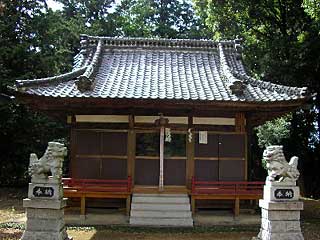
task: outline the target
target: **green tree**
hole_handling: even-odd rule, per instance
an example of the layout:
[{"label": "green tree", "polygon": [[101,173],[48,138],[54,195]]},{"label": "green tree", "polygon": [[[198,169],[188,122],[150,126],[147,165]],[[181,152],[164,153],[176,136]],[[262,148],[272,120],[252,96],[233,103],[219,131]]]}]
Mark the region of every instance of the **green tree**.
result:
[{"label": "green tree", "polygon": [[[59,13],[54,13],[48,9],[45,1],[37,0],[33,0],[11,1],[1,1],[0,28],[0,93],[7,92],[6,86],[12,84],[15,79],[21,79],[42,77],[55,74],[71,67],[65,63],[70,59],[71,53],[68,49],[68,44],[63,33],[69,32],[68,31]],[[2,154],[1,158],[0,179],[0,185],[13,184],[20,184],[26,181],[26,172],[29,160],[29,156],[30,152],[42,153],[45,148],[48,141],[66,136],[65,127],[49,119],[38,113],[28,111],[26,108],[14,102],[4,102],[0,101],[0,150]]]},{"label": "green tree", "polygon": [[[287,150],[301,157],[302,175],[316,177],[320,169],[318,157],[320,155],[319,148],[319,139],[314,137],[319,135],[320,117],[319,113],[320,105],[320,54],[320,47],[319,24],[317,16],[319,8],[319,1],[285,0],[261,0],[255,1],[243,0],[239,1],[223,0],[194,0],[198,14],[211,32],[211,36],[215,39],[227,39],[239,37],[244,38],[244,61],[250,72],[258,78],[276,83],[299,87],[306,86],[312,91],[319,94],[311,102],[311,107],[292,114],[291,126],[288,140],[283,142]],[[268,131],[273,128],[283,130],[282,134],[287,135],[287,130],[281,122],[275,122],[275,124],[268,123],[258,131],[260,142],[270,143],[274,142],[276,136]],[[320,178],[307,182],[306,186],[320,185]],[[310,195],[315,190],[308,190]]]},{"label": "green tree", "polygon": [[287,140],[290,136],[290,129],[291,125],[290,123],[291,117],[290,115],[285,117],[275,119],[264,124],[264,125],[257,127],[257,131],[258,143],[261,148],[265,148],[270,145],[279,145],[283,144],[284,140]]},{"label": "green tree", "polygon": [[117,35],[125,36],[144,37],[182,38],[205,38],[207,33],[199,18],[195,14],[191,3],[185,0],[181,1],[177,0],[132,0],[134,1],[124,0],[116,7],[114,14],[110,15],[118,29]]}]

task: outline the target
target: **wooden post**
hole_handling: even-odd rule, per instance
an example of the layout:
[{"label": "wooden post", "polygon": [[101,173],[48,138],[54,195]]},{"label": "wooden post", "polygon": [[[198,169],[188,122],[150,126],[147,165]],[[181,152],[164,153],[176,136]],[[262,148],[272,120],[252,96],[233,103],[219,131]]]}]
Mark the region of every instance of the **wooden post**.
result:
[{"label": "wooden post", "polygon": [[83,217],[86,213],[86,200],[84,195],[82,196],[81,197],[80,212],[80,213]]},{"label": "wooden post", "polygon": [[75,173],[74,169],[76,166],[77,165],[76,160],[76,149],[77,145],[76,136],[76,119],[74,115],[71,116],[70,134],[70,154],[69,171],[69,177],[73,177],[74,171]]},{"label": "wooden post", "polygon": [[[187,133],[187,187],[190,188],[191,188],[191,179],[194,175],[194,163],[195,165],[194,158],[195,138],[195,135],[192,129],[190,127]],[[192,137],[190,142],[189,140],[189,133]]]},{"label": "wooden post", "polygon": [[234,214],[236,217],[239,216],[240,210],[240,201],[239,197],[236,197],[235,202],[234,210]]},{"label": "wooden post", "polygon": [[128,134],[127,153],[127,158],[128,156],[127,163],[127,175],[131,177],[132,181],[131,181],[133,186],[134,180],[134,168],[135,150],[135,140],[134,123],[134,119],[133,115],[129,115],[129,127]]},{"label": "wooden post", "polygon": [[196,210],[195,201],[195,199],[192,195],[191,197],[191,202],[192,214],[195,214]]},{"label": "wooden post", "polygon": [[241,113],[236,113],[235,120],[235,124],[236,132],[245,132],[245,117],[244,113],[239,112]]},{"label": "wooden post", "polygon": [[126,201],[126,215],[129,216],[130,214],[131,200],[131,195],[128,195]]},{"label": "wooden post", "polygon": [[164,180],[163,176],[164,166],[164,130],[165,132],[164,126],[161,126],[160,129],[160,161],[159,178],[159,191],[163,191]]}]

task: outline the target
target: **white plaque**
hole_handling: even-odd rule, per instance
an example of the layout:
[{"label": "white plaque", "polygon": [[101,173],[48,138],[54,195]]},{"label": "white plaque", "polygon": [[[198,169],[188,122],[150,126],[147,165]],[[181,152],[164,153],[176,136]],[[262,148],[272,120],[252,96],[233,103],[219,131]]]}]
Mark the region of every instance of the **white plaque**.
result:
[{"label": "white plaque", "polygon": [[207,144],[208,142],[208,136],[207,131],[199,131],[199,144]]}]

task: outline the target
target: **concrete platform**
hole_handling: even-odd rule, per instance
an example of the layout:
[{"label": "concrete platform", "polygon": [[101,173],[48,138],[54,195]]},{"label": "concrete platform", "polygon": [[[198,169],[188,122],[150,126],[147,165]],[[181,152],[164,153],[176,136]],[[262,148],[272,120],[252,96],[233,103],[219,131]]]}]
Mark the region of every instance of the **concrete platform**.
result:
[{"label": "concrete platform", "polygon": [[[67,210],[65,213],[65,221],[67,225],[83,226],[106,225],[118,225],[129,226],[129,217],[125,215],[125,210],[121,211],[114,209],[98,209],[88,208],[86,218],[81,217],[78,210],[74,211]],[[225,226],[248,225],[261,225],[260,218],[261,218],[260,214],[249,212],[251,211],[242,211],[239,217],[234,217],[232,212],[227,210],[200,210],[193,217],[195,226]]]},{"label": "concrete platform", "polygon": [[193,217],[195,227],[196,226],[226,226],[247,225],[260,225],[261,221],[261,217],[260,214],[249,212],[251,211],[244,211],[239,213],[241,214],[237,217],[233,216],[235,215],[230,211],[226,210],[201,210],[203,211],[198,211]]}]

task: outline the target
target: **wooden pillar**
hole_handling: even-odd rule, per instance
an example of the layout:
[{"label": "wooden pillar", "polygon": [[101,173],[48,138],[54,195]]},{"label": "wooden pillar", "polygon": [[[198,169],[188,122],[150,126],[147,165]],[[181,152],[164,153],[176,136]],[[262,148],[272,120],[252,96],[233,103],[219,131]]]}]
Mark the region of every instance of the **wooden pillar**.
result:
[{"label": "wooden pillar", "polygon": [[252,181],[252,175],[251,173],[253,165],[252,159],[252,155],[251,151],[253,150],[252,148],[254,135],[253,131],[253,127],[250,119],[247,120],[246,131],[246,144],[247,142],[246,151],[246,160],[247,180]]},{"label": "wooden pillar", "polygon": [[240,210],[240,199],[237,197],[236,196],[234,210],[234,214],[235,216],[239,216]]},{"label": "wooden pillar", "polygon": [[129,115],[129,126],[128,135],[127,154],[128,157],[127,162],[127,175],[132,177],[132,183],[134,183],[134,169],[135,151],[135,141],[134,122],[134,117],[131,115]]},{"label": "wooden pillar", "polygon": [[191,204],[192,214],[195,214],[196,210],[195,199],[192,195],[191,198]]},{"label": "wooden pillar", "polygon": [[235,120],[235,126],[236,132],[245,132],[245,114],[240,112],[241,113],[236,113]]},{"label": "wooden pillar", "polygon": [[73,177],[74,169],[76,165],[75,159],[76,151],[76,143],[77,145],[76,136],[76,118],[73,114],[72,116],[68,116],[67,121],[68,124],[70,124],[70,152],[69,173],[69,177]]},{"label": "wooden pillar", "polygon": [[247,181],[248,179],[248,172],[247,168],[248,156],[247,158],[248,152],[248,138],[246,132],[246,118],[244,113],[240,112],[241,113],[236,113],[235,120],[235,128],[236,132],[243,133],[245,134],[244,138],[245,144],[245,155],[244,172],[244,180]]},{"label": "wooden pillar", "polygon": [[164,170],[164,133],[165,129],[164,126],[161,126],[160,129],[160,158],[159,165],[160,163],[159,176],[159,191],[163,191],[164,182],[164,178],[163,174]]},{"label": "wooden pillar", "polygon": [[82,196],[81,197],[80,212],[80,214],[84,216],[86,212],[86,200],[84,195]]},{"label": "wooden pillar", "polygon": [[128,197],[127,195],[126,202],[126,215],[129,216],[130,215],[131,201],[131,195],[129,195]]},{"label": "wooden pillar", "polygon": [[186,178],[187,186],[190,190],[191,186],[191,179],[194,175],[194,164],[195,166],[194,160],[194,156],[195,140],[195,136],[194,132],[192,128],[192,117],[189,117],[188,131],[187,134],[187,157],[186,172],[187,170]]}]

